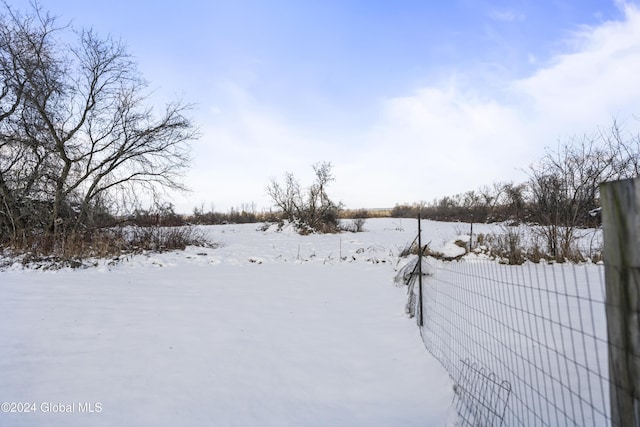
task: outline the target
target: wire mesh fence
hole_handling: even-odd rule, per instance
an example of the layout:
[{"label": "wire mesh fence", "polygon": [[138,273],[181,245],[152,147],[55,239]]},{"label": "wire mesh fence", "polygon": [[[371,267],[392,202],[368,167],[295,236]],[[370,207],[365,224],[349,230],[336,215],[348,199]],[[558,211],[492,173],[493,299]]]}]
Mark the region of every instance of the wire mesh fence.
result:
[{"label": "wire mesh fence", "polygon": [[546,264],[504,265],[494,261],[468,258],[453,263],[423,257],[422,262],[423,277],[422,296],[417,285],[417,259],[401,273],[409,287],[408,312],[416,315],[422,338],[427,349],[447,370],[455,383],[455,404],[462,426],[610,426],[607,332],[605,301],[604,269],[603,265]]}]

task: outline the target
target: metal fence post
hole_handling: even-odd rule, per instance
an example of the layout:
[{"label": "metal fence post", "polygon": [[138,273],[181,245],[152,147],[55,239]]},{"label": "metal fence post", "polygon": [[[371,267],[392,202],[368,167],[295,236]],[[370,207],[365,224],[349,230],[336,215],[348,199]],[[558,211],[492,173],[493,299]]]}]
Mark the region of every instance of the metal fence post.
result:
[{"label": "metal fence post", "polygon": [[640,178],[631,179],[601,184],[600,189],[604,235],[604,248],[606,291],[606,311],[608,335],[609,373],[612,426],[640,426]]},{"label": "metal fence post", "polygon": [[419,297],[419,309],[420,315],[418,319],[418,324],[421,328],[424,322],[423,309],[423,285],[422,268],[422,264],[423,250],[421,240],[421,216],[419,212],[418,217],[418,249],[419,247],[418,256],[418,263]]}]

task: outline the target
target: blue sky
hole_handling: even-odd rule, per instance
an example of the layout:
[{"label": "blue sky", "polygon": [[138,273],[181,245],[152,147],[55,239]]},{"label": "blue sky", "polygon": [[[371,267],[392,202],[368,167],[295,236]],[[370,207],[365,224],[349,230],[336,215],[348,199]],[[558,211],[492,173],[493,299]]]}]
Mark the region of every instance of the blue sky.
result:
[{"label": "blue sky", "polygon": [[[397,203],[415,202],[473,189],[497,181],[526,180],[524,170],[548,147],[575,135],[590,134],[620,119],[628,131],[638,134],[640,113],[640,14],[637,2],[525,0],[499,1],[458,0],[448,1],[231,1],[41,0],[43,6],[66,21],[124,40],[154,92],[152,102],[159,103],[179,97],[196,105],[192,115],[203,136],[193,144],[194,165],[185,179],[194,192],[174,198],[179,211],[188,212],[197,205],[223,210],[254,202],[260,209],[271,206],[264,189],[270,180],[292,171],[305,185],[311,178],[311,165],[319,161],[332,161],[336,179],[330,193],[351,208],[390,207]],[[20,8],[28,2],[10,2]]]}]

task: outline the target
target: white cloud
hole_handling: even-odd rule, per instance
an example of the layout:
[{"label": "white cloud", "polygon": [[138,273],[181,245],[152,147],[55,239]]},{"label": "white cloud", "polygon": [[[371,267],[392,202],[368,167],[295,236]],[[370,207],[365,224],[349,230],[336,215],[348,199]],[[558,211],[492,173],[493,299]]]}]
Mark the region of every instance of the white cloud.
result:
[{"label": "white cloud", "polygon": [[492,19],[501,22],[520,22],[525,20],[525,15],[521,13],[516,12],[512,10],[492,10],[489,15]]},{"label": "white cloud", "polygon": [[640,69],[640,11],[631,5],[624,5],[626,20],[618,22],[607,22],[595,28],[585,28],[576,34],[573,40],[574,52],[557,57],[549,67],[540,70],[530,77],[513,83],[512,88],[514,92],[524,94],[529,98],[533,113],[538,121],[570,133],[587,132],[596,125],[608,123],[613,116],[639,113],[640,86],[636,84]]},{"label": "white cloud", "polygon": [[556,57],[549,65],[524,79],[506,83],[504,92],[491,98],[481,97],[477,91],[462,88],[453,80],[444,85],[421,88],[411,95],[387,100],[384,112],[384,118],[368,136],[372,147],[363,154],[359,163],[349,169],[349,182],[354,184],[345,191],[344,198],[356,205],[376,205],[389,206],[397,202],[430,200],[434,197],[470,190],[497,181],[526,179],[524,169],[541,155],[545,146],[555,146],[557,142],[575,135],[590,134],[600,127],[607,127],[617,118],[627,122],[627,126],[638,126],[632,116],[640,114],[640,87],[636,84],[640,69],[640,13],[635,7],[624,4],[625,20],[618,22],[607,22],[597,27],[582,29],[572,40],[573,52]]},{"label": "white cloud", "polygon": [[526,141],[520,133],[522,126],[519,116],[513,110],[494,101],[481,100],[468,93],[464,93],[453,85],[445,89],[428,88],[418,91],[415,95],[388,100],[384,120],[370,134],[371,148],[365,152],[359,162],[359,166],[347,180],[354,184],[345,199],[351,200],[354,206],[363,205],[374,207],[368,200],[376,200],[378,207],[387,207],[399,202],[410,202],[431,199],[436,196],[472,189],[482,184],[490,183],[498,177],[508,178],[514,174],[514,164],[508,160],[521,152]]},{"label": "white cloud", "polygon": [[[445,83],[421,88],[410,94],[381,101],[380,116],[376,122],[347,139],[343,129],[303,129],[251,97],[249,92],[231,85],[227,89],[231,102],[212,109],[202,140],[197,143],[196,160],[189,182],[196,191],[183,206],[213,202],[221,210],[254,200],[261,208],[270,205],[263,189],[271,177],[280,178],[285,171],[291,171],[305,182],[311,179],[311,165],[321,159],[334,162],[336,179],[331,193],[350,207],[389,207],[397,203],[421,201],[469,190],[498,181],[526,179],[523,170],[543,153],[543,149],[571,136],[591,133],[599,127],[610,125],[614,118],[626,121],[628,128],[640,125],[631,117],[640,115],[640,86],[636,83],[640,70],[640,11],[629,4],[623,4],[624,19],[582,29],[567,41],[572,52],[557,56],[526,79],[502,83],[503,92],[488,94],[480,88],[463,87],[453,78]],[[535,58],[535,64],[543,64],[542,58]]]},{"label": "white cloud", "polygon": [[331,146],[303,129],[299,129],[271,109],[255,100],[248,91],[233,84],[227,84],[221,91],[228,102],[224,107],[217,106],[209,108],[208,115],[198,120],[207,125],[203,126],[201,139],[193,144],[194,152],[194,161],[186,183],[194,192],[175,200],[179,211],[188,213],[195,206],[203,203],[207,210],[213,204],[217,210],[223,211],[249,203],[255,202],[259,208],[270,208],[271,202],[264,191],[271,178],[280,179],[285,172],[291,172],[305,182],[311,178],[313,163],[333,158],[339,154],[332,152]]}]

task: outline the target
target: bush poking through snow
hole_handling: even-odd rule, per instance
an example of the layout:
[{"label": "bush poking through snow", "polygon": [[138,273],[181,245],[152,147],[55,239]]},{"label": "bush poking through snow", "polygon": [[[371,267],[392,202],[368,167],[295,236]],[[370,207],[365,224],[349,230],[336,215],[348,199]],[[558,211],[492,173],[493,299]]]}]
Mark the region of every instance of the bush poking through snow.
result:
[{"label": "bush poking through snow", "polygon": [[4,255],[29,267],[48,269],[57,269],[67,267],[76,268],[94,265],[96,259],[106,259],[110,258],[115,262],[119,261],[122,256],[147,252],[162,252],[176,250],[182,250],[189,246],[216,247],[213,243],[209,242],[201,231],[192,226],[172,227],[148,227],[130,226],[97,230],[67,234],[56,240],[47,235],[36,235],[23,239],[5,250]]},{"label": "bush poking through snow", "polygon": [[512,265],[521,265],[527,261],[537,263],[544,261],[561,263],[566,262],[572,262],[576,263],[587,262],[597,263],[602,261],[602,247],[592,241],[590,247],[585,250],[579,246],[579,241],[577,233],[564,247],[561,254],[553,254],[542,241],[546,241],[544,237],[539,234],[535,228],[528,228],[505,226],[500,233],[480,234],[476,237],[476,243],[473,250],[474,254],[483,255],[497,259],[502,263]]},{"label": "bush poking through snow", "polygon": [[358,233],[365,231],[364,226],[366,223],[366,219],[362,218],[356,218],[346,222],[341,222],[340,225],[341,230],[348,232]]},{"label": "bush poking through snow", "polygon": [[283,184],[273,179],[266,189],[267,193],[272,199],[274,203],[282,212],[282,220],[286,220],[295,225],[300,234],[323,233],[335,233],[340,231],[339,222],[339,216],[342,209],[341,203],[334,203],[327,194],[326,189],[330,182],[335,180],[331,171],[332,166],[330,162],[320,162],[313,166],[315,174],[315,183],[303,190],[294,175],[290,173],[285,174],[285,180]]}]

